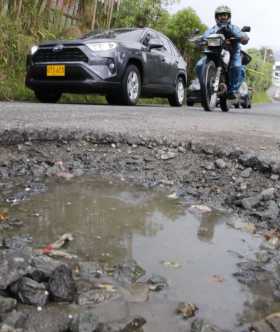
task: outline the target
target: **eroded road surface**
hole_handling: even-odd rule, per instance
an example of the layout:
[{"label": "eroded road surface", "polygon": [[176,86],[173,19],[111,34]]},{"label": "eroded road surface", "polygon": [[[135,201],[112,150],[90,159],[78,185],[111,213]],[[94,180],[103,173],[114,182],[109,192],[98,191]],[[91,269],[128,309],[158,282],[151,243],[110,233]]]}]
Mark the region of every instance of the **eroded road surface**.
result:
[{"label": "eroded road surface", "polygon": [[219,111],[208,113],[199,108],[192,108],[188,107],[178,108],[151,106],[126,107],[122,106],[61,104],[17,103],[0,103],[0,130],[1,140],[7,140],[7,132],[3,135],[4,131],[16,129],[19,133],[24,131],[26,136],[30,135],[36,137],[39,131],[44,133],[46,139],[57,130],[61,137],[69,135],[84,135],[88,133],[119,135],[128,137],[159,138],[166,137],[170,141],[184,141],[191,140],[224,145],[230,145],[235,144],[241,147],[264,152],[278,158],[280,139],[280,103],[255,106],[248,110],[237,110],[233,109],[226,114]]}]

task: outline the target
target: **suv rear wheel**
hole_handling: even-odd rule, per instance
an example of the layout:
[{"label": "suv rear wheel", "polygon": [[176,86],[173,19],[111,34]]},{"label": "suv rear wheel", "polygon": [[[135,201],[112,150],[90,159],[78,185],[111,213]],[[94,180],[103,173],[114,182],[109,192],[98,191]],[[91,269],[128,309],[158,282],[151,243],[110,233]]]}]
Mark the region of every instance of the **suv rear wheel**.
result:
[{"label": "suv rear wheel", "polygon": [[45,103],[57,103],[60,98],[62,94],[61,92],[55,92],[36,90],[38,91],[34,91],[36,97],[40,102]]}]

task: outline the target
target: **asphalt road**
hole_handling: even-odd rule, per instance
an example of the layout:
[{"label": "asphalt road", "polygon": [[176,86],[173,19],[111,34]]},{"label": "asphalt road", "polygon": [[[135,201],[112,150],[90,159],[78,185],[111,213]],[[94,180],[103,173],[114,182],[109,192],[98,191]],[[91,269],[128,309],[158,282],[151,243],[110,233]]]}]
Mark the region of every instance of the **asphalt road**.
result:
[{"label": "asphalt road", "polygon": [[134,107],[99,105],[71,104],[10,103],[2,102],[0,106],[0,140],[9,131],[33,132],[38,131],[58,130],[62,136],[66,133],[96,133],[101,134],[139,136],[152,138],[153,137],[160,138],[165,137],[170,140],[185,141],[189,140],[226,145],[236,145],[249,150],[255,150],[274,157],[280,160],[280,103],[276,103],[255,106],[251,109],[233,109],[226,113],[218,111],[212,112],[206,112],[198,107],[190,107],[174,108],[166,106],[144,105]]}]

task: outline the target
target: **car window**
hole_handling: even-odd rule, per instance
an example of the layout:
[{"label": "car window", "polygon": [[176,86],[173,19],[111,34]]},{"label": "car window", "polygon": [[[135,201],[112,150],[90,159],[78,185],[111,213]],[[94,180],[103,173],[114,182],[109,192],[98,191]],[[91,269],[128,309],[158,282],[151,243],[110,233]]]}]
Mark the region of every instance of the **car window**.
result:
[{"label": "car window", "polygon": [[160,40],[161,40],[164,46],[163,47],[161,50],[164,52],[168,53],[169,55],[173,55],[172,52],[170,45],[168,41],[165,37],[161,36],[160,35]]},{"label": "car window", "polygon": [[151,39],[155,39],[158,38],[157,34],[153,31],[150,30],[146,32],[143,39],[142,38],[142,42],[146,47]]},{"label": "car window", "polygon": [[170,40],[168,40],[170,46],[173,54],[174,54],[174,56],[180,57],[180,52],[178,50]]},{"label": "car window", "polygon": [[105,31],[101,33],[91,32],[85,35],[82,39],[90,38],[93,39],[102,39],[107,38],[119,40],[124,40],[139,41],[141,38],[143,34],[143,30],[141,29],[130,30],[128,29],[115,29],[111,30]]}]

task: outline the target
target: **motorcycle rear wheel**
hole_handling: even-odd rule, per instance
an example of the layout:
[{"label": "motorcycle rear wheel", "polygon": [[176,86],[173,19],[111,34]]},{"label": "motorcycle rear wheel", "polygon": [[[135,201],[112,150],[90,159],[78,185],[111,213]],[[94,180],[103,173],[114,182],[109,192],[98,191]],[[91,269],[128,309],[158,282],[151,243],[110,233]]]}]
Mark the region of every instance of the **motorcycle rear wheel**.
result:
[{"label": "motorcycle rear wheel", "polygon": [[201,92],[202,100],[201,102],[203,107],[205,111],[212,111],[215,109],[216,105],[211,105],[211,98],[214,94],[214,85],[217,69],[215,63],[211,60],[207,62],[206,62],[203,69],[202,73]]}]

